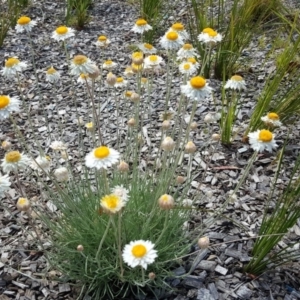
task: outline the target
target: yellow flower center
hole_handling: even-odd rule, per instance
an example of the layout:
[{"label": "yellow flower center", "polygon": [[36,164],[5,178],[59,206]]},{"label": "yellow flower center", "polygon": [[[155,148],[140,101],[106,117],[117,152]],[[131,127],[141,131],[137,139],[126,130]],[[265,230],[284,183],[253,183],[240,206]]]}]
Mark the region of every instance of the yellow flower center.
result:
[{"label": "yellow flower center", "polygon": [[112,65],[113,63],[113,61],[112,60],[109,60],[105,61],[105,64],[108,65]]},{"label": "yellow flower center", "polygon": [[2,95],[0,97],[0,109],[2,109],[6,107],[10,102],[10,100],[8,96]]},{"label": "yellow flower center", "polygon": [[20,62],[17,58],[8,58],[6,62],[5,61],[5,66],[6,68],[10,68],[17,64],[21,63]]},{"label": "yellow flower center", "polygon": [[106,195],[106,196],[102,198],[102,203],[106,205],[109,209],[114,209],[118,206],[120,199],[120,197],[114,194],[110,194],[112,195]]},{"label": "yellow flower center", "polygon": [[94,151],[94,156],[99,159],[102,159],[107,157],[108,155],[109,157],[110,152],[108,147],[104,146],[101,146],[97,148]]},{"label": "yellow flower center", "polygon": [[208,34],[210,37],[214,37],[217,36],[217,32],[215,31],[212,31],[208,32]]},{"label": "yellow flower center", "polygon": [[57,28],[56,31],[57,34],[62,35],[66,34],[68,32],[68,28],[65,26],[61,26]]},{"label": "yellow flower center", "polygon": [[131,91],[126,91],[125,93],[125,97],[131,97],[132,93]]},{"label": "yellow flower center", "polygon": [[73,63],[76,65],[82,65],[87,62],[88,58],[86,56],[82,55],[76,55],[73,59]]},{"label": "yellow flower center", "polygon": [[272,140],[273,136],[273,134],[268,130],[261,130],[259,134],[259,140],[263,142],[270,142]]},{"label": "yellow flower center", "polygon": [[184,70],[189,70],[191,66],[189,65],[191,64],[184,64],[183,67]]},{"label": "yellow flower center", "polygon": [[17,22],[19,25],[27,25],[31,20],[30,18],[26,16],[23,16],[19,18]]},{"label": "yellow flower center", "polygon": [[27,199],[25,198],[19,198],[18,200],[18,204],[21,205],[25,205],[27,203]]},{"label": "yellow flower center", "polygon": [[136,25],[139,26],[143,26],[147,25],[147,21],[143,19],[139,19],[136,21]]},{"label": "yellow flower center", "polygon": [[279,118],[278,114],[277,114],[273,112],[269,113],[268,114],[268,118],[275,121],[275,120],[279,120]]},{"label": "yellow flower center", "polygon": [[132,253],[134,257],[139,258],[145,257],[143,256],[146,254],[147,250],[145,246],[143,245],[135,245],[132,249]]},{"label": "yellow flower center", "polygon": [[167,32],[166,38],[171,41],[176,41],[178,38],[178,34],[176,32],[172,31],[168,33]]},{"label": "yellow flower center", "polygon": [[213,29],[208,27],[209,28],[204,28],[202,32],[203,33],[208,33],[214,31]]},{"label": "yellow flower center", "polygon": [[55,74],[57,71],[52,67],[47,70],[47,74],[50,75]]},{"label": "yellow flower center", "polygon": [[18,162],[21,158],[21,153],[20,155],[19,151],[10,151],[12,152],[8,152],[5,156],[5,159],[7,163],[14,163]]},{"label": "yellow flower center", "polygon": [[165,195],[162,195],[160,199],[163,201],[168,201],[169,198],[167,194],[163,194]]},{"label": "yellow flower center", "polygon": [[191,57],[192,58],[188,58],[187,61],[193,64],[196,64],[197,62],[195,58]]},{"label": "yellow flower center", "polygon": [[144,47],[149,50],[153,49],[153,46],[151,44],[147,43],[146,44],[145,42]]},{"label": "yellow flower center", "polygon": [[102,35],[98,37],[98,41],[102,42],[106,42],[107,41],[107,37],[103,35]]},{"label": "yellow flower center", "polygon": [[79,75],[81,76],[80,77],[83,79],[88,79],[89,75],[84,73],[83,73]]},{"label": "yellow flower center", "polygon": [[118,77],[117,80],[118,83],[123,83],[124,80],[123,77]]},{"label": "yellow flower center", "polygon": [[184,30],[184,28],[183,24],[179,23],[176,23],[172,25],[172,29],[177,30],[175,31],[180,31]]},{"label": "yellow flower center", "polygon": [[231,80],[236,81],[243,81],[243,78],[242,77],[238,75],[235,75],[231,77]]},{"label": "yellow flower center", "polygon": [[156,62],[158,59],[157,55],[151,55],[150,54],[149,59],[151,62]]},{"label": "yellow flower center", "polygon": [[185,50],[189,50],[193,48],[194,47],[190,44],[184,44],[182,48]]},{"label": "yellow flower center", "polygon": [[190,80],[190,84],[193,88],[197,89],[201,89],[206,86],[206,81],[203,77],[197,76],[198,77],[194,77]]}]

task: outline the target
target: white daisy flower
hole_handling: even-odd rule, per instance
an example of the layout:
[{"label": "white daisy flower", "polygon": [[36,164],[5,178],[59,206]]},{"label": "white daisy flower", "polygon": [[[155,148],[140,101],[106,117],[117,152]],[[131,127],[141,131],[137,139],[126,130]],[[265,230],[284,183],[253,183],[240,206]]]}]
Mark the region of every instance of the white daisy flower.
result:
[{"label": "white daisy flower", "polygon": [[2,176],[0,172],[0,200],[4,195],[4,194],[9,188],[11,184],[11,183],[7,174]]},{"label": "white daisy flower", "polygon": [[60,74],[55,68],[51,67],[46,71],[46,81],[47,81],[51,83],[55,83],[59,81],[61,76],[60,75]]},{"label": "white daisy flower", "polygon": [[51,165],[50,157],[48,156],[43,156],[39,155],[35,160],[32,160],[30,167],[35,170],[49,172],[50,170],[50,163]]},{"label": "white daisy flower", "polygon": [[213,45],[217,43],[222,41],[222,35],[218,33],[214,30],[210,28],[206,28],[199,34],[198,39],[199,41],[205,44]]},{"label": "white daisy flower", "polygon": [[132,69],[133,68],[129,66],[125,68],[124,74],[125,76],[130,77],[134,75],[134,73]]},{"label": "white daisy flower", "polygon": [[178,50],[177,55],[177,59],[180,60],[186,59],[192,57],[198,57],[199,55],[198,53],[197,55],[197,50],[190,44],[185,44]]},{"label": "white daisy flower", "polygon": [[146,20],[142,19],[138,19],[135,24],[133,28],[132,27],[132,31],[138,33],[143,34],[143,33],[152,29],[152,26],[149,25]]},{"label": "white daisy flower", "polygon": [[272,126],[279,127],[283,124],[282,123],[280,120],[279,115],[273,112],[268,113],[266,116],[261,117],[261,120],[268,126]]},{"label": "white daisy flower", "polygon": [[114,214],[118,212],[124,207],[126,203],[119,195],[115,194],[111,194],[109,195],[105,195],[105,196],[101,198],[100,203],[101,206],[105,213]]},{"label": "white daisy flower", "polygon": [[56,178],[58,182],[68,181],[69,177],[69,173],[67,168],[65,167],[61,167],[57,168],[54,172],[54,175]]},{"label": "white daisy flower", "polygon": [[164,36],[160,39],[160,43],[163,48],[167,50],[176,50],[180,48],[184,43],[182,38],[177,32],[173,31],[168,31],[170,32],[166,32]]},{"label": "white daisy flower", "polygon": [[89,76],[89,74],[85,74],[84,73],[80,74],[80,75],[77,80],[77,83],[84,85],[89,84],[87,85],[92,85],[92,80]]},{"label": "white daisy flower", "polygon": [[183,24],[181,23],[176,23],[171,26],[171,27],[168,31],[168,32],[173,31],[177,32],[182,39],[185,40],[189,39],[189,35],[187,31],[185,29]]},{"label": "white daisy flower", "polygon": [[96,46],[102,48],[106,47],[111,43],[110,41],[106,36],[102,35],[100,37],[99,35],[97,42],[96,41]]},{"label": "white daisy flower", "polygon": [[1,71],[2,75],[7,78],[12,78],[16,76],[18,71],[19,73],[23,71],[27,68],[27,64],[25,62],[21,62],[17,57],[11,57],[13,58],[9,58],[5,61],[5,65],[4,67]]},{"label": "white daisy flower", "polygon": [[54,30],[51,37],[57,41],[64,41],[69,38],[75,35],[75,30],[71,28],[64,26],[59,26],[61,27],[57,27],[55,31]]},{"label": "white daisy flower", "polygon": [[185,85],[181,85],[181,92],[190,99],[198,101],[203,100],[211,95],[212,88],[208,86],[205,79],[203,77],[197,76],[196,77],[192,77],[189,82]]},{"label": "white daisy flower", "polygon": [[116,68],[117,64],[118,63],[116,63],[111,60],[106,60],[103,64],[103,66],[102,64],[103,69],[111,70],[115,68]]},{"label": "white daisy flower", "polygon": [[188,57],[186,61],[191,63],[198,69],[200,65],[197,61],[195,57]]},{"label": "white daisy flower", "polygon": [[106,169],[111,166],[118,162],[118,161],[120,157],[120,153],[117,151],[113,149],[106,146],[100,146],[88,154],[85,159],[85,163],[88,168],[91,168],[102,169],[102,168]]},{"label": "white daisy flower", "polygon": [[144,54],[155,54],[157,51],[157,49],[152,45],[148,43],[141,43],[143,44],[139,44],[138,47]]},{"label": "white daisy flower", "polygon": [[55,151],[62,151],[67,149],[67,148],[66,144],[61,141],[54,141],[50,144],[50,148],[54,150]]},{"label": "white daisy flower", "polygon": [[262,129],[264,130],[257,130],[256,132],[252,132],[248,134],[249,139],[249,143],[251,147],[254,151],[262,152],[266,150],[269,152],[272,152],[272,150],[277,148],[278,146],[275,140],[274,139],[275,135],[271,132],[268,130]]},{"label": "white daisy flower", "polygon": [[71,71],[69,72],[73,75],[81,76],[79,75],[83,73],[93,74],[97,68],[97,67],[90,59],[83,55],[75,55],[71,62],[71,67],[70,65]]},{"label": "white daisy flower", "polygon": [[2,120],[8,118],[13,111],[15,112],[19,112],[20,110],[19,106],[21,102],[16,98],[18,97],[10,97],[6,95],[0,95],[0,120]]},{"label": "white daisy flower", "polygon": [[146,270],[148,265],[153,263],[158,255],[156,250],[154,250],[154,246],[155,246],[152,242],[148,241],[140,240],[136,240],[138,241],[133,241],[126,245],[125,246],[122,255],[124,262],[133,268],[139,266],[140,266]]},{"label": "white daisy flower", "polygon": [[154,68],[159,66],[164,63],[162,57],[157,55],[151,55],[147,57],[144,60],[144,67],[145,69],[150,68]]},{"label": "white daisy flower", "polygon": [[111,190],[112,194],[114,194],[118,196],[125,202],[127,202],[129,198],[129,195],[128,197],[129,190],[123,187],[123,185],[119,185],[121,186],[116,186]]},{"label": "white daisy flower", "polygon": [[239,75],[233,75],[226,83],[224,87],[226,89],[238,90],[239,91],[248,89],[246,87],[246,84],[243,78]]},{"label": "white daisy flower", "polygon": [[26,16],[21,16],[17,21],[17,25],[15,27],[16,32],[18,33],[22,33],[23,31],[30,32],[32,29],[37,23],[36,21],[30,20],[32,19]]},{"label": "white daisy flower", "polygon": [[24,169],[30,164],[30,159],[26,155],[22,154],[18,151],[11,151],[7,153],[2,161],[2,165],[1,163],[2,168],[5,173],[9,173],[12,171],[16,173],[18,171]]},{"label": "white daisy flower", "polygon": [[126,80],[122,77],[118,77],[116,80],[115,85],[114,83],[114,87],[121,88],[126,87],[126,86],[128,82],[127,80]]},{"label": "white daisy flower", "polygon": [[194,75],[192,74],[196,73],[197,69],[195,65],[189,62],[182,62],[179,66],[179,70],[181,74],[185,74],[189,76]]}]

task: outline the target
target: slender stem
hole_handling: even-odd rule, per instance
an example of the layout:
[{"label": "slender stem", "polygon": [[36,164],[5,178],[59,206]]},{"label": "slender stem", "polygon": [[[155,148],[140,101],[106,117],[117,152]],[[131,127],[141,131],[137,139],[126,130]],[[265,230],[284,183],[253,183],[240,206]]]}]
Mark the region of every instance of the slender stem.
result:
[{"label": "slender stem", "polygon": [[124,270],[123,266],[122,253],[122,239],[121,224],[121,220],[122,216],[120,211],[118,214],[118,250],[119,258],[120,262],[121,280],[123,279]]},{"label": "slender stem", "polygon": [[98,258],[103,245],[105,239],[107,235],[108,231],[109,230],[112,219],[111,220],[112,216],[111,215],[108,222],[104,233],[99,244],[98,249],[96,255],[96,257],[95,257],[98,262]]}]

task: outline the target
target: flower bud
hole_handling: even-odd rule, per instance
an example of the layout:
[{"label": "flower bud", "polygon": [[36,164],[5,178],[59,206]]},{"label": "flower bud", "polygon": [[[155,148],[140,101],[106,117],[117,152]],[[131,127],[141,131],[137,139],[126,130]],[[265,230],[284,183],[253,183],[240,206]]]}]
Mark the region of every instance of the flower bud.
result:
[{"label": "flower bud", "polygon": [[16,205],[18,210],[23,211],[28,211],[30,207],[30,201],[26,198],[19,198]]},{"label": "flower bud", "polygon": [[197,149],[195,145],[192,141],[190,141],[186,144],[185,148],[185,152],[189,154],[195,153]]},{"label": "flower bud", "polygon": [[98,67],[96,66],[94,66],[94,68],[93,72],[89,73],[89,77],[94,80],[99,77],[100,73],[100,71]]},{"label": "flower bud", "polygon": [[176,180],[177,184],[181,184],[184,183],[185,179],[183,176],[178,176]]},{"label": "flower bud", "polygon": [[172,209],[174,206],[174,201],[173,197],[167,194],[165,194],[161,196],[158,201],[159,205],[161,209],[166,209],[164,210]]},{"label": "flower bud", "polygon": [[139,101],[140,99],[140,95],[134,92],[130,95],[132,96],[130,97],[133,102],[135,103]]},{"label": "flower bud", "polygon": [[114,86],[117,80],[117,77],[111,72],[110,71],[107,75],[106,81],[109,86]]},{"label": "flower bud", "polygon": [[198,243],[199,248],[204,249],[208,248],[210,243],[209,237],[205,236],[206,237],[199,238]]},{"label": "flower bud", "polygon": [[128,126],[133,127],[134,127],[136,123],[134,118],[131,118],[127,123]]},{"label": "flower bud", "polygon": [[64,167],[61,167],[59,168],[54,171],[54,175],[59,183],[60,182],[66,181],[70,178],[69,177],[68,169]]},{"label": "flower bud", "polygon": [[66,150],[62,150],[61,153],[61,157],[65,160],[69,159],[68,158],[68,154]]},{"label": "flower bud", "polygon": [[213,141],[219,141],[220,139],[220,135],[218,134],[212,134],[211,138],[212,138]]},{"label": "flower bud", "polygon": [[84,249],[83,245],[78,245],[77,247],[77,251],[82,252]]},{"label": "flower bud", "polygon": [[6,150],[6,151],[11,149],[11,143],[8,141],[3,141],[1,145],[4,150]]},{"label": "flower bud", "polygon": [[144,61],[143,54],[142,52],[134,52],[132,55],[132,62],[136,65],[141,65],[143,62]]},{"label": "flower bud", "polygon": [[174,149],[175,145],[175,143],[171,137],[166,137],[163,141],[161,147],[163,150],[168,151],[172,151]]},{"label": "flower bud", "polygon": [[117,168],[119,168],[117,169],[121,172],[125,172],[129,171],[129,166],[125,161],[121,161]]},{"label": "flower bud", "polygon": [[211,123],[215,121],[214,116],[213,118],[212,114],[208,113],[204,118],[204,122],[207,123]]},{"label": "flower bud", "polygon": [[150,272],[148,275],[148,277],[150,280],[154,280],[156,278],[156,274],[154,272]]},{"label": "flower bud", "polygon": [[86,123],[85,126],[87,130],[91,132],[92,130],[93,132],[94,126],[93,122],[88,122],[90,123]]},{"label": "flower bud", "polygon": [[190,126],[190,127],[192,130],[196,130],[198,126],[199,125],[195,122],[192,122]]},{"label": "flower bud", "polygon": [[170,124],[169,120],[164,120],[162,124],[162,129],[164,130],[168,130],[170,128]]}]

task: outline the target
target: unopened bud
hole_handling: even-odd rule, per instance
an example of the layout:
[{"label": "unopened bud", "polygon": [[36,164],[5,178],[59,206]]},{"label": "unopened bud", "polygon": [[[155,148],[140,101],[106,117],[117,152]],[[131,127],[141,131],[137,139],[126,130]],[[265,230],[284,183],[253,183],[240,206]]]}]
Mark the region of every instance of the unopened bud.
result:
[{"label": "unopened bud", "polygon": [[198,128],[198,124],[196,122],[192,122],[190,126],[190,127],[192,130],[196,130]]},{"label": "unopened bud", "polygon": [[156,278],[156,274],[154,272],[150,272],[148,275],[148,277],[150,280],[154,280]]},{"label": "unopened bud", "polygon": [[183,176],[178,176],[176,180],[177,183],[180,184],[184,183],[185,179]]},{"label": "unopened bud", "polygon": [[168,120],[164,120],[166,121],[163,121],[162,125],[162,129],[164,130],[168,130],[170,127],[170,122]]},{"label": "unopened bud", "polygon": [[172,151],[174,149],[175,145],[175,144],[174,140],[170,137],[166,137],[163,141],[161,147],[163,150],[168,151]]},{"label": "unopened bud", "polygon": [[211,138],[212,138],[213,141],[219,141],[220,139],[220,135],[218,134],[212,134]]},{"label": "unopened bud", "polygon": [[161,209],[166,209],[164,210],[172,209],[174,206],[174,201],[173,197],[167,194],[165,194],[161,196],[158,201],[159,205]]},{"label": "unopened bud", "polygon": [[117,169],[121,172],[127,172],[129,170],[129,166],[125,161],[121,161],[117,168],[119,168]]},{"label": "unopened bud", "polygon": [[185,148],[185,152],[189,154],[195,153],[197,149],[195,145],[192,141],[190,141],[186,144]]},{"label": "unopened bud", "polygon": [[66,150],[62,150],[61,153],[61,157],[66,160],[68,159],[68,154]]},{"label": "unopened bud", "polygon": [[90,123],[86,123],[85,126],[88,131],[93,131],[94,127],[94,126],[93,122],[88,122]]},{"label": "unopened bud", "polygon": [[107,75],[106,81],[109,86],[114,86],[117,80],[117,77],[111,72],[110,71]]},{"label": "unopened bud", "polygon": [[128,126],[133,127],[134,127],[136,123],[134,118],[131,118],[127,123]]},{"label": "unopened bud", "polygon": [[135,103],[139,101],[140,99],[140,95],[134,92],[130,95],[132,96],[130,97],[133,102]]},{"label": "unopened bud", "polygon": [[100,71],[98,67],[96,66],[94,66],[94,68],[93,72],[89,73],[89,77],[94,80],[99,77],[100,73]]},{"label": "unopened bud", "polygon": [[84,249],[83,245],[78,245],[77,247],[77,251],[82,252]]},{"label": "unopened bud", "polygon": [[11,148],[11,143],[8,141],[3,141],[1,145],[4,150],[10,150]]},{"label": "unopened bud", "polygon": [[144,59],[143,57],[143,53],[141,52],[134,52],[132,55],[132,60],[135,65],[140,65],[142,64]]},{"label": "unopened bud", "polygon": [[30,201],[26,198],[19,198],[16,205],[18,210],[23,211],[28,211],[30,207]]},{"label": "unopened bud", "polygon": [[204,249],[208,248],[210,243],[209,237],[205,236],[206,237],[199,238],[198,243],[199,248]]}]

